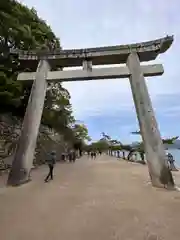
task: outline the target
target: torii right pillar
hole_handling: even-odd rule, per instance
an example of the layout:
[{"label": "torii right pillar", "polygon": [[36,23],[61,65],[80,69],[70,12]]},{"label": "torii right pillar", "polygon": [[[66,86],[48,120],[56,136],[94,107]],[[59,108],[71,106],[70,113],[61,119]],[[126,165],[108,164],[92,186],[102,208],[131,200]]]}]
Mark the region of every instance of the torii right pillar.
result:
[{"label": "torii right pillar", "polygon": [[127,65],[130,71],[130,83],[134,101],[141,132],[149,171],[149,173],[153,186],[158,187],[174,188],[174,181],[171,173],[168,167],[168,164],[166,160],[165,150],[163,144],[160,133],[152,106],[151,100],[149,95],[144,76],[141,70],[140,65],[139,55],[135,51],[129,54],[127,61]]}]

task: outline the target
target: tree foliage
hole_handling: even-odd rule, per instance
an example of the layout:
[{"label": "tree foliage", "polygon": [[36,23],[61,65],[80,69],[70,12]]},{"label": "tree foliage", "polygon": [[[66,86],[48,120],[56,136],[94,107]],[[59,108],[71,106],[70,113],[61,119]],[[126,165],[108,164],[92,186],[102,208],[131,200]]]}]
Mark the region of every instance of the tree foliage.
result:
[{"label": "tree foliage", "polygon": [[78,123],[74,124],[74,126],[72,126],[73,138],[72,136],[74,148],[76,149],[80,149],[80,150],[84,149],[85,146],[87,142],[91,140],[91,139],[88,134],[88,130],[86,126],[83,124],[76,124]]},{"label": "tree foliage", "polygon": [[[172,145],[174,142],[176,140],[180,137],[178,136],[174,136],[174,137],[163,139],[162,138],[163,144],[168,144]],[[134,131],[130,133],[136,135],[141,135],[140,129],[139,131]],[[142,149],[143,149],[143,143],[140,143],[139,147]]]},{"label": "tree foliage", "polygon": [[174,143],[174,141],[178,139],[180,137],[178,136],[175,137],[163,139],[162,140],[164,144],[170,144],[170,145]]},{"label": "tree foliage", "polygon": [[98,140],[100,141],[93,142],[90,144],[86,146],[86,150],[89,151],[103,151],[101,152],[108,150],[109,148],[109,144],[103,139]]},{"label": "tree foliage", "polygon": [[99,141],[93,142],[87,146],[86,147],[87,150],[92,151],[105,151],[109,150],[114,151],[121,149],[122,149],[122,144],[119,140],[113,139],[108,135],[103,132],[101,134],[102,136],[103,137],[98,140]]},{"label": "tree foliage", "polygon": [[83,124],[75,124],[72,129],[73,129],[75,137],[77,137],[75,138],[81,140],[85,141],[83,140],[89,141],[91,140],[88,134],[88,130],[86,126]]},{"label": "tree foliage", "polygon": [[4,0],[0,2],[0,112],[15,112],[21,116],[23,116],[31,88],[31,84],[27,86],[27,85],[17,82],[16,80],[18,72],[22,70],[18,60],[16,57],[11,55],[10,53],[12,49],[18,49],[25,50],[41,47],[44,45],[51,46],[58,46],[60,45],[59,41],[54,34],[49,26],[43,20],[39,18],[34,8],[30,9],[14,0]]},{"label": "tree foliage", "polygon": [[[11,54],[13,49],[25,50],[36,49],[42,49],[46,48],[49,49],[60,48],[60,44],[59,40],[45,21],[38,17],[36,10],[34,8],[30,9],[14,0],[2,0],[0,3],[0,113],[12,112],[16,116],[23,118],[27,104],[31,89],[32,83],[23,83],[16,80],[19,72],[24,71],[29,71],[32,69],[23,69],[17,57]],[[75,120],[72,114],[72,108],[70,102],[70,95],[68,91],[62,87],[61,82],[57,83],[51,83],[48,85],[44,108],[42,119],[42,123],[50,128],[54,129],[58,132],[65,135],[66,141],[74,137],[74,132],[71,127],[74,124]]]}]

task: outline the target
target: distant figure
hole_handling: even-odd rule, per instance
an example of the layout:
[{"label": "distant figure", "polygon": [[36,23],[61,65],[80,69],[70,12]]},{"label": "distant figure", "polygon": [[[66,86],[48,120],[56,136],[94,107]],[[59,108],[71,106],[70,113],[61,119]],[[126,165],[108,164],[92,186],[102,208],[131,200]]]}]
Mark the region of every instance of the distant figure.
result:
[{"label": "distant figure", "polygon": [[76,160],[76,152],[74,151],[72,151],[72,161],[75,162]]},{"label": "distant figure", "polygon": [[140,154],[142,162],[143,161],[145,161],[144,156],[144,152],[141,151]]},{"label": "distant figure", "polygon": [[168,153],[167,156],[169,163],[170,163],[174,162],[173,155],[170,153]]},{"label": "distant figure", "polygon": [[94,157],[94,152],[91,152],[91,159],[95,158]]},{"label": "distant figure", "polygon": [[72,162],[72,151],[70,151],[68,155],[69,161],[70,162]]},{"label": "distant figure", "polygon": [[174,163],[175,161],[172,154],[170,153],[169,153],[165,156],[167,156],[168,166],[169,164],[169,169],[172,171],[178,171],[178,169],[176,168]]},{"label": "distant figure", "polygon": [[50,177],[52,181],[53,179],[53,172],[54,166],[56,162],[56,155],[55,151],[52,151],[49,156],[47,160],[47,161],[49,168],[49,172],[46,178],[45,177],[45,182],[49,182],[48,181]]},{"label": "distant figure", "polygon": [[102,152],[100,150],[99,153],[101,157]]},{"label": "distant figure", "polygon": [[66,158],[65,157],[65,153],[62,153],[61,158],[61,160],[65,162]]},{"label": "distant figure", "polygon": [[90,151],[87,151],[88,158],[90,155]]},{"label": "distant figure", "polygon": [[68,155],[69,158],[69,162],[75,162],[76,158],[76,154],[75,150],[71,150]]},{"label": "distant figure", "polygon": [[96,152],[91,152],[91,158],[94,159],[96,158]]}]

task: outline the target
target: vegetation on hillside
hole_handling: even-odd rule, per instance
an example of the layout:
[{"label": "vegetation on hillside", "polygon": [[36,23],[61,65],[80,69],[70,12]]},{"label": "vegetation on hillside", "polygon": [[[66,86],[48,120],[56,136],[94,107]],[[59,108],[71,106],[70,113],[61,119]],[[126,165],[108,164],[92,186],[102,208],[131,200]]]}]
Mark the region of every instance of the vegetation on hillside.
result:
[{"label": "vegetation on hillside", "polygon": [[[38,17],[36,10],[34,8],[30,9],[27,7],[14,0],[2,0],[0,3],[0,114],[2,115],[10,113],[22,121],[26,108],[31,89],[32,83],[23,83],[16,80],[19,72],[24,71],[29,71],[32,69],[23,69],[19,61],[16,56],[10,54],[11,50],[16,49],[24,50],[37,49],[42,49],[46,48],[49,49],[60,48],[60,42],[53,32],[51,28],[47,25],[45,21]],[[70,95],[68,91],[62,87],[61,82],[57,83],[51,83],[48,85],[44,108],[42,119],[42,124],[56,132],[64,136],[64,141],[74,141],[72,144],[77,141],[83,141],[88,138],[88,132],[86,128],[76,124],[72,111],[72,107],[70,103]]]}]

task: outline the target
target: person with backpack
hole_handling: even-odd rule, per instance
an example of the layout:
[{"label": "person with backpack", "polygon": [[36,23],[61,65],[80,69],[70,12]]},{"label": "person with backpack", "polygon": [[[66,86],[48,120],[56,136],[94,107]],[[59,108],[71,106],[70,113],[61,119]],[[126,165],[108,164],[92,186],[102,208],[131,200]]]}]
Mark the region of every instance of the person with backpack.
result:
[{"label": "person with backpack", "polygon": [[47,160],[47,163],[49,168],[49,172],[46,178],[45,177],[45,182],[49,182],[48,181],[50,177],[52,181],[53,179],[53,172],[54,166],[56,162],[56,155],[55,151],[52,151],[49,156]]}]

